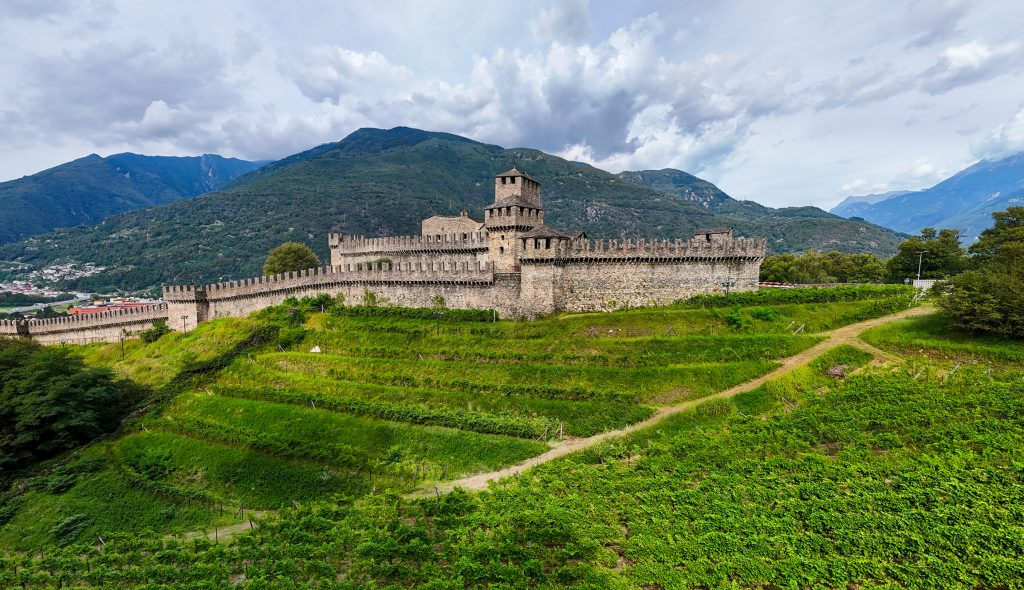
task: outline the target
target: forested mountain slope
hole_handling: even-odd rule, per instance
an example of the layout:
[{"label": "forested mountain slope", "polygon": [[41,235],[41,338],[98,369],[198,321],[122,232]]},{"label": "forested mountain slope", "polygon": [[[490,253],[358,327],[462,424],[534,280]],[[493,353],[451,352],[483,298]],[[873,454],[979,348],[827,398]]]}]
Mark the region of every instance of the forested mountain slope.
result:
[{"label": "forested mountain slope", "polygon": [[171,205],[125,213],[94,226],[59,231],[0,248],[0,260],[15,260],[37,268],[58,262],[93,263],[107,268],[104,272],[77,280],[74,285],[82,289],[139,288],[167,283],[200,282],[258,274],[268,249],[286,240],[303,241],[314,247],[324,261],[327,257],[327,234],[332,231],[378,235],[418,234],[422,218],[437,214],[456,214],[464,207],[477,217],[493,199],[493,175],[515,166],[541,181],[547,223],[559,228],[584,230],[594,238],[684,238],[700,227],[733,226],[739,235],[769,238],[770,247],[781,252],[813,247],[889,254],[900,240],[895,233],[865,223],[840,219],[813,208],[778,211],[728,198],[720,213],[673,191],[639,185],[607,172],[527,148],[506,149],[447,134],[399,127],[391,130],[361,129],[335,144],[326,144],[274,163],[241,178],[225,189]]},{"label": "forested mountain slope", "polygon": [[221,188],[230,181],[257,168],[257,163],[209,154],[196,157],[164,157],[125,153],[104,157],[93,154],[23,178],[0,183],[0,243],[11,242],[58,228],[94,224],[111,215],[125,211],[169,203]]}]

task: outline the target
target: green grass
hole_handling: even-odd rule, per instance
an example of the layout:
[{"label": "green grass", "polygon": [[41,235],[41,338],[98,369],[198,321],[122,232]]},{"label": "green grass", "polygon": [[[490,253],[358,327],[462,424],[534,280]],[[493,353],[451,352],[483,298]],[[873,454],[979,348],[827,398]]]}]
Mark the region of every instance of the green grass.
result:
[{"label": "green grass", "polygon": [[[130,424],[130,434],[90,449],[105,458],[103,470],[78,475],[74,487],[60,494],[36,489],[13,501],[22,503],[8,524],[0,524],[0,547],[43,547],[53,542],[57,523],[83,543],[95,532],[137,531],[132,518],[106,515],[103,503],[115,494],[124,499],[126,514],[137,510],[141,526],[164,532],[201,528],[228,521],[239,503],[253,509],[322,502],[339,507],[382,490],[407,490],[428,481],[500,468],[542,453],[560,426],[566,436],[588,436],[648,419],[656,406],[701,398],[770,371],[784,358],[819,343],[818,332],[889,311],[877,300],[698,309],[679,307],[553,317],[534,322],[436,320],[366,314],[306,313],[304,326],[287,326],[289,314],[212,321],[187,334],[169,334],[153,344],[127,341],[123,359],[119,344],[83,346],[87,360],[177,396]],[[764,387],[733,402],[708,404],[696,421],[759,412],[759,403],[774,411],[789,407]],[[231,358],[226,355],[265,323],[282,324],[278,340]],[[213,360],[226,362],[195,380],[175,379]],[[818,382],[801,374],[783,387]],[[225,517],[208,507],[231,506]],[[0,505],[0,523],[10,505]],[[738,328],[730,314],[743,317]],[[803,323],[803,334],[791,335]]]},{"label": "green grass", "polygon": [[871,355],[849,346],[835,348],[793,374],[731,399],[714,400],[643,431],[558,460],[492,486],[488,492],[472,495],[457,491],[436,499],[409,501],[392,494],[372,494],[353,504],[319,503],[267,517],[257,533],[241,537],[228,547],[141,535],[114,538],[102,551],[103,570],[86,575],[81,555],[99,564],[99,551],[77,549],[0,558],[0,583],[16,585],[15,564],[38,586],[55,585],[58,574],[65,583],[125,589],[149,581],[167,581],[167,567],[180,571],[175,581],[182,584],[263,588],[287,583],[329,588],[337,581],[371,587],[810,588],[1020,588],[1024,568],[1024,369],[991,376],[979,367],[969,367],[951,376],[915,376],[912,363],[834,377],[826,371],[842,364],[850,371],[865,366]]},{"label": "green grass", "polygon": [[167,334],[154,343],[146,343],[138,339],[129,339],[124,342],[124,357],[122,358],[120,343],[110,343],[94,344],[78,347],[87,363],[109,367],[122,376],[146,385],[163,386],[184,369],[214,358],[248,338],[257,324],[254,320],[243,318],[231,318],[200,324],[196,329],[186,333],[174,332]]},{"label": "green grass", "polygon": [[[218,395],[296,404],[357,414],[425,424],[454,425],[463,417],[461,428],[475,431],[512,434],[512,429],[505,430],[508,421],[538,435],[557,426],[561,422],[565,433],[574,436],[588,436],[606,430],[621,427],[648,417],[654,410],[628,402],[604,402],[539,398],[520,395],[483,395],[471,392],[388,385],[379,385],[323,378],[319,376],[283,371],[250,363],[236,363],[209,388]],[[436,410],[442,413],[434,419],[429,413]],[[448,412],[456,414],[456,420],[449,421]],[[423,409],[422,416],[416,419],[418,409]]]},{"label": "green grass", "polygon": [[85,524],[71,540],[77,542],[96,542],[97,534],[107,535],[110,531],[124,530],[172,532],[193,530],[211,524],[231,521],[230,517],[222,518],[210,508],[199,504],[188,506],[173,499],[152,494],[133,486],[120,475],[110,462],[111,448],[94,448],[84,453],[80,462],[97,462],[98,470],[77,478],[72,487],[62,492],[56,492],[34,489],[15,501],[13,518],[0,528],[0,546],[10,549],[22,550],[54,544],[57,540],[51,529],[60,522],[80,514],[88,515]]},{"label": "green grass", "polygon": [[1008,368],[1024,366],[1024,342],[1006,338],[973,335],[951,327],[940,313],[896,321],[864,331],[862,339],[884,350],[892,351],[901,355],[943,361],[947,363],[986,363]]},{"label": "green grass", "polygon": [[[410,464],[426,464],[433,469],[448,464],[450,475],[495,469],[520,461],[544,451],[548,447],[540,442],[437,427],[426,427],[346,415],[292,405],[196,394],[180,397],[160,422],[162,427],[176,429],[189,418],[197,418],[225,428],[215,427],[203,435],[214,439],[218,430],[237,429],[257,440],[260,436],[288,443],[279,446],[281,455],[306,456],[331,462],[330,455],[320,456],[317,451],[333,445],[342,451],[350,449],[370,464],[374,462],[406,462]],[[335,462],[342,466],[350,466],[349,458],[343,457]],[[181,426],[184,432],[189,433],[189,426]]]},{"label": "green grass", "polygon": [[336,495],[349,497],[365,493],[371,486],[369,479],[351,470],[335,468],[315,461],[296,461],[272,456],[241,446],[218,444],[214,441],[200,440],[165,432],[144,432],[121,438],[112,445],[112,451],[123,464],[139,470],[147,468],[157,476],[149,478],[159,483],[168,484],[182,495],[192,490],[205,490],[214,501],[230,502],[237,510],[239,502],[250,508],[275,508],[288,505],[294,500],[307,501],[332,498]]},{"label": "green grass", "polygon": [[582,366],[542,365],[487,365],[463,362],[417,361],[398,359],[370,359],[319,354],[287,353],[273,353],[259,356],[257,362],[266,367],[282,371],[319,376],[337,380],[385,385],[447,389],[494,395],[520,395],[571,400],[586,400],[664,402],[697,398],[741,382],[770,370],[778,365],[769,361],[749,361],[726,363],[708,363],[655,368],[625,369]]}]

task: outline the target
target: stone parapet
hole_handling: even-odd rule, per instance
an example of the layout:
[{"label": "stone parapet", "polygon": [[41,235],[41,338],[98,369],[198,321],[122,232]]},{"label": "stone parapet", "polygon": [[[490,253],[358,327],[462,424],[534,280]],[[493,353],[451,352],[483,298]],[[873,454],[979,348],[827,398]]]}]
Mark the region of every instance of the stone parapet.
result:
[{"label": "stone parapet", "polygon": [[348,235],[333,233],[329,235],[329,247],[341,254],[356,255],[387,255],[417,252],[436,252],[440,253],[451,252],[484,251],[488,248],[488,239],[487,232],[477,232],[454,234],[369,238],[364,236]]},{"label": "stone parapet", "polygon": [[151,327],[156,320],[168,320],[168,306],[162,303],[143,307],[115,310],[83,316],[75,316],[41,319],[17,320],[0,320],[0,336],[12,337],[17,336],[26,337],[44,344],[68,343],[79,344],[98,342],[114,342],[125,336],[129,337]]},{"label": "stone parapet", "polygon": [[715,260],[760,260],[766,255],[766,240],[742,238],[720,241],[707,241],[699,239],[653,240],[552,240],[541,239],[526,239],[520,261],[524,264],[575,260],[592,262],[603,261],[667,261],[671,260],[688,261]]},{"label": "stone parapet", "polygon": [[465,267],[453,268],[454,265],[434,264],[418,269],[406,269],[390,263],[374,263],[327,266],[292,272],[199,286],[169,286],[164,288],[164,300],[170,303],[220,300],[235,297],[258,295],[270,292],[312,288],[340,283],[434,283],[438,284],[455,283],[489,283],[493,281],[493,266],[488,263],[479,263],[472,268]]}]

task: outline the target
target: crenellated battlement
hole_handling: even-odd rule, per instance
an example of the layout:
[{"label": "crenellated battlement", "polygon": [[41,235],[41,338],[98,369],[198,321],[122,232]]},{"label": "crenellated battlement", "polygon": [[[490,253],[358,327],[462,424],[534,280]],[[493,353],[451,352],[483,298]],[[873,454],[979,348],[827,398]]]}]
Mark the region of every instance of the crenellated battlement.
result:
[{"label": "crenellated battlement", "polygon": [[70,343],[77,344],[84,344],[96,342],[112,342],[125,337],[129,337],[153,326],[155,321],[168,319],[168,305],[163,303],[141,307],[114,310],[86,315],[39,319],[0,320],[0,336],[29,338],[44,344]]},{"label": "crenellated battlement", "polygon": [[413,236],[371,237],[333,233],[329,235],[329,247],[341,254],[366,255],[382,255],[404,253],[414,253],[445,252],[475,250],[485,250],[488,246],[488,232],[478,231],[474,232]]},{"label": "crenellated battlement", "polygon": [[166,303],[152,305],[127,309],[121,309],[87,315],[27,320],[29,331],[32,335],[57,331],[80,330],[102,326],[119,325],[127,323],[135,323],[157,319],[164,319],[168,317]]},{"label": "crenellated battlement", "polygon": [[713,260],[717,259],[750,260],[761,260],[766,254],[766,240],[742,238],[716,241],[708,241],[696,238],[688,240],[643,239],[635,240],[574,240],[562,238],[521,238],[523,251],[520,260],[525,263],[561,260],[611,261],[634,260]]}]

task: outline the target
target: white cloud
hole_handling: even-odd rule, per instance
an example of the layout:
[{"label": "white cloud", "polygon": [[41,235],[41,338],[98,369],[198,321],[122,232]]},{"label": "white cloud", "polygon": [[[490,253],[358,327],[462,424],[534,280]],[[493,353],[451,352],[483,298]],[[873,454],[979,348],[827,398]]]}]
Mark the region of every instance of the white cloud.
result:
[{"label": "white cloud", "polygon": [[909,5],[904,14],[904,21],[910,27],[919,31],[906,45],[907,48],[917,48],[926,47],[944,41],[962,34],[962,30],[958,27],[960,21],[965,15],[968,7],[966,0],[918,0]]},{"label": "white cloud", "polygon": [[582,41],[590,32],[590,21],[588,13],[589,0],[556,0],[553,5],[540,10],[535,18],[530,21],[530,28],[534,39],[540,43],[557,42],[565,44]]},{"label": "white cloud", "polygon": [[1020,152],[1024,152],[1024,107],[1013,115],[1010,120],[999,126],[971,148],[972,153],[980,158],[989,159],[999,159]]},{"label": "white cloud", "polygon": [[971,41],[960,45],[949,47],[943,51],[935,65],[924,72],[921,78],[921,89],[930,94],[941,94],[957,87],[975,83],[1012,72],[1019,69],[1024,54],[1021,42],[1011,41],[994,47],[980,41]]},{"label": "white cloud", "polygon": [[74,151],[220,152],[252,159],[281,157],[344,136],[360,126],[387,127],[403,125],[446,131],[501,145],[534,147],[613,169],[677,167],[701,174],[734,195],[794,206],[833,198],[838,187],[864,178],[864,191],[916,184],[968,160],[968,147],[980,154],[1003,153],[1019,145],[1019,122],[1000,119],[1020,108],[1024,45],[1016,40],[1017,1],[876,0],[842,5],[801,4],[800,9],[752,0],[723,3],[589,3],[584,0],[541,0],[517,9],[485,2],[457,7],[441,0],[402,0],[374,7],[297,0],[293,7],[228,0],[212,4],[199,0],[139,4],[120,0],[12,0],[0,8],[0,179],[31,173],[39,162],[59,163]]},{"label": "white cloud", "polygon": [[155,100],[147,107],[141,119],[133,121],[122,121],[112,124],[109,132],[118,137],[119,140],[132,139],[140,139],[147,140],[172,138],[190,132],[203,121],[203,117],[193,112],[186,106],[171,108],[164,100]]},{"label": "white cloud", "polygon": [[391,63],[388,59],[378,52],[361,52],[335,46],[319,46],[308,49],[303,56],[282,67],[304,95],[315,101],[329,100],[337,104],[344,100],[347,95],[355,95],[368,98],[383,90],[398,87],[413,78],[413,73],[409,68]]}]

